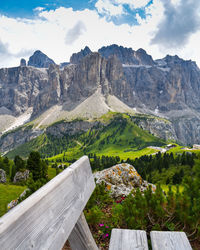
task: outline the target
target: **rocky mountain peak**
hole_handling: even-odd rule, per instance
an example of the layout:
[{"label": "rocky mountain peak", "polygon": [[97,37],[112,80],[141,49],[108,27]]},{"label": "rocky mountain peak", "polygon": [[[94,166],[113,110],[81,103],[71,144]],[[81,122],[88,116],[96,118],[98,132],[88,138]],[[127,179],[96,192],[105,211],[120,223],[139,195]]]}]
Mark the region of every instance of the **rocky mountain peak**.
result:
[{"label": "rocky mountain peak", "polygon": [[147,54],[145,50],[141,49],[140,49],[136,51],[132,50],[132,48],[128,48],[114,44],[106,47],[103,47],[98,51],[103,57],[108,58],[113,55],[116,55],[122,64],[126,64],[131,65],[131,64],[136,65],[154,65],[155,63],[150,55]]},{"label": "rocky mountain peak", "polygon": [[146,51],[143,49],[142,48],[138,49],[137,51],[135,51],[134,55],[139,62],[139,64],[144,65],[153,65],[151,66],[155,65],[155,63],[153,59],[152,60],[152,56],[148,55]]},{"label": "rocky mountain peak", "polygon": [[167,55],[164,59],[167,64],[172,64],[173,63],[174,64],[179,63],[183,61],[183,59],[179,58],[176,54],[175,56]]},{"label": "rocky mountain peak", "polygon": [[23,57],[20,61],[20,65],[21,67],[25,67],[26,65],[26,61]]},{"label": "rocky mountain peak", "polygon": [[42,52],[40,50],[36,50],[38,51],[35,51],[33,55],[29,58],[28,65],[29,66],[31,66],[39,68],[48,68],[51,64],[55,64],[55,62]]},{"label": "rocky mountain peak", "polygon": [[77,53],[73,53],[70,59],[70,63],[74,64],[78,64],[83,58],[92,52],[88,46],[87,46],[79,52]]},{"label": "rocky mountain peak", "polygon": [[130,48],[124,48],[123,46],[119,46],[115,44],[108,46],[105,47],[105,46],[98,50],[99,53],[104,57],[108,59],[109,57],[114,55],[117,56],[121,63],[126,64],[139,64],[134,55],[134,51]]}]

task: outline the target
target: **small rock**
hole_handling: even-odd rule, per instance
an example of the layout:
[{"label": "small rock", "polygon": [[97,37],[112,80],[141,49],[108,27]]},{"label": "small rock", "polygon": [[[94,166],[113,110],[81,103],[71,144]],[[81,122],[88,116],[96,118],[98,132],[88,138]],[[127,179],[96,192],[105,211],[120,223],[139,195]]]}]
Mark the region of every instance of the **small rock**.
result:
[{"label": "small rock", "polygon": [[6,183],[6,172],[2,169],[0,169],[0,183]]},{"label": "small rock", "polygon": [[13,182],[16,183],[18,182],[25,181],[28,179],[29,175],[29,170],[25,170],[24,172],[20,172],[20,171],[15,174]]},{"label": "small rock", "polygon": [[7,208],[8,210],[14,207],[18,204],[18,200],[12,200],[7,206]]}]

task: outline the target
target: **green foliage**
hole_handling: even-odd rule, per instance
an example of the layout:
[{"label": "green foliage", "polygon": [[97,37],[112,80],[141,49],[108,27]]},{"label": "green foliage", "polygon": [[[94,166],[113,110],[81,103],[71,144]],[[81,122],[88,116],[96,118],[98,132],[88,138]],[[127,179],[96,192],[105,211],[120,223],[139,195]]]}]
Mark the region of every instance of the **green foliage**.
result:
[{"label": "green foliage", "polygon": [[112,200],[109,194],[109,192],[107,192],[105,188],[105,184],[101,183],[102,184],[97,184],[95,189],[88,202],[86,206],[86,210],[88,210],[92,208],[93,206],[97,206],[101,208],[104,206],[108,205],[112,203]]},{"label": "green foliage", "polygon": [[99,224],[102,220],[104,218],[104,214],[98,206],[93,206],[91,209],[87,210],[85,210],[85,215],[86,219],[89,224]]},{"label": "green foliage", "polygon": [[160,152],[154,156],[150,155],[145,155],[139,158],[134,159],[136,160],[127,159],[127,162],[134,166],[143,179],[148,179],[149,182],[167,184],[171,184],[175,185],[177,184],[181,184],[185,175],[192,175],[193,173],[192,169],[195,163],[196,158],[197,160],[197,155],[193,153],[187,153],[183,152],[182,154],[176,155],[174,157],[173,153],[167,153],[161,154]]},{"label": "green foliage", "polygon": [[24,171],[26,167],[26,163],[18,154],[16,157],[15,155],[14,162],[16,170],[16,172],[20,171]]},{"label": "green foliage", "polygon": [[47,170],[48,168],[45,162],[41,160],[39,152],[31,152],[27,161],[27,169],[29,169],[31,171],[33,178],[34,181],[36,181],[40,179],[47,179]]},{"label": "green foliage", "polygon": [[30,195],[36,191],[45,184],[46,184],[47,181],[46,178],[41,178],[34,180],[32,174],[30,174],[30,176],[26,184],[27,184],[28,190],[25,197],[24,198],[24,199],[28,197]]}]

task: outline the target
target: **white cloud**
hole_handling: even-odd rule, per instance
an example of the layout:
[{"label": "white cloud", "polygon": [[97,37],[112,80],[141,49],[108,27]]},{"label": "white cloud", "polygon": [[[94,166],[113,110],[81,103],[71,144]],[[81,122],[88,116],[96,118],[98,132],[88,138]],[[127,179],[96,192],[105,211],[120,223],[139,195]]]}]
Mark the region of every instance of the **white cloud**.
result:
[{"label": "white cloud", "polygon": [[150,1],[151,0],[115,0],[115,2],[122,5],[126,4],[129,5],[130,8],[133,9],[142,8],[146,6]]},{"label": "white cloud", "polygon": [[115,1],[105,0],[98,0],[96,4],[95,3],[95,7],[96,7],[98,12],[101,14],[103,14],[109,16],[117,16],[121,15],[125,13],[122,5],[117,3],[117,1],[115,4]]},{"label": "white cloud", "polygon": [[[116,16],[120,16],[124,14],[126,14],[126,12],[124,8],[124,5],[128,5],[132,10],[134,9],[143,8],[151,1],[149,0],[98,0],[95,5],[96,9],[97,9],[98,13],[105,15],[108,17]],[[176,1],[178,0],[173,0]]]},{"label": "white cloud", "polygon": [[[184,58],[196,60],[200,66],[200,59],[198,56],[200,53],[200,48],[197,43],[200,39],[200,31],[193,33],[183,48],[164,48],[156,44],[151,45],[151,41],[155,36],[159,28],[159,24],[163,21],[164,11],[163,0],[156,0],[151,6],[145,7],[146,15],[145,20],[138,15],[137,18],[139,25],[135,25],[126,24],[116,25],[105,17],[100,17],[97,11],[87,9],[80,11],[75,11],[71,8],[60,8],[53,10],[42,10],[36,14],[33,19],[28,19],[12,18],[4,16],[0,16],[0,67],[11,66],[15,66],[19,65],[20,57],[27,59],[37,49],[41,50],[57,63],[69,61],[70,56],[75,52],[79,51],[87,45],[91,50],[96,51],[101,47],[115,43],[117,44],[135,49],[143,48],[155,58],[159,58],[163,57],[167,54],[177,54]],[[122,2],[124,0],[117,0]]]},{"label": "white cloud", "polygon": [[43,11],[45,8],[43,7],[38,7],[34,9],[34,11],[39,12]]}]

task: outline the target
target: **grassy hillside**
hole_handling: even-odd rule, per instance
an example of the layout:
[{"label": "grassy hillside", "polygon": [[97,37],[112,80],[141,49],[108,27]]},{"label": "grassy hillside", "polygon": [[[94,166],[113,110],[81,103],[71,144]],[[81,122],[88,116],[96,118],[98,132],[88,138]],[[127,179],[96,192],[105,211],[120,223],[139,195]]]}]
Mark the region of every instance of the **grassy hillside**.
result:
[{"label": "grassy hillside", "polygon": [[6,184],[0,184],[0,217],[4,214],[6,213],[7,209],[7,204],[13,200],[18,198],[19,196],[26,188],[25,186],[10,185]]},{"label": "grassy hillside", "polygon": [[56,158],[66,157],[68,161],[78,158],[84,154],[95,153],[98,155],[119,156],[123,159],[139,157],[145,154],[150,154],[156,151],[147,147],[152,145],[161,146],[166,143],[162,140],[152,135],[148,131],[144,131],[135,124],[128,115],[122,114],[108,114],[109,115],[101,118],[106,123],[103,123],[97,127],[94,127],[86,132],[80,132],[72,136],[65,134],[64,136],[60,137],[53,136],[45,133],[27,143],[23,144],[7,154],[8,158],[13,158],[17,154],[27,158],[29,152],[36,150],[40,152],[43,157],[51,157],[58,155]]}]

